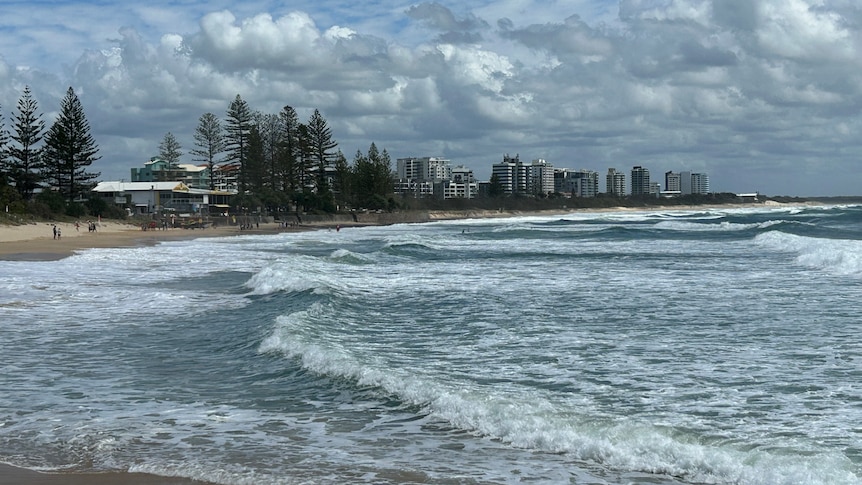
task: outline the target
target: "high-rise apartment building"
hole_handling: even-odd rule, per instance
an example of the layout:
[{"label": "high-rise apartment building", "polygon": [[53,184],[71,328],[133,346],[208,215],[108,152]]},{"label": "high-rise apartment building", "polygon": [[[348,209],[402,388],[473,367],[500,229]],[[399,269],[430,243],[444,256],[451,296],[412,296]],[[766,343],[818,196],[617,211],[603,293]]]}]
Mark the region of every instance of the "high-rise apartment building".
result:
[{"label": "high-rise apartment building", "polygon": [[448,180],[451,176],[450,160],[446,159],[434,157],[412,157],[408,158],[400,158],[396,160],[397,175],[400,180],[410,180],[433,181]]},{"label": "high-rise apartment building", "polygon": [[648,169],[638,166],[634,166],[631,171],[631,195],[635,196],[640,195],[645,195],[650,194],[650,178]]},{"label": "high-rise apartment building", "polygon": [[698,194],[706,194],[710,193],[709,176],[704,173],[694,173],[686,171],[684,172],[680,172],[681,184],[681,192],[683,195]]},{"label": "high-rise apartment building", "polygon": [[554,192],[554,167],[544,159],[537,159],[532,161],[530,168],[529,185],[529,192],[535,195],[546,194],[550,194]]},{"label": "high-rise apartment building", "polygon": [[439,186],[440,190],[434,192],[439,192],[439,196],[445,199],[459,198],[474,199],[478,194],[478,184],[476,181],[472,170],[464,166],[457,166],[451,168],[451,179],[441,182]]},{"label": "high-rise apartment building", "polygon": [[710,193],[709,178],[707,174],[703,173],[691,173],[691,189],[693,194],[706,194]]},{"label": "high-rise apartment building", "polygon": [[669,192],[681,192],[681,179],[680,174],[672,171],[665,172],[665,190]]},{"label": "high-rise apartment building", "polygon": [[511,157],[507,154],[503,157],[503,162],[492,165],[492,175],[496,177],[501,186],[504,193],[509,195],[516,194],[527,194],[529,185],[530,166],[522,164],[518,155]]},{"label": "high-rise apartment building", "polygon": [[555,169],[555,192],[563,194],[570,194],[571,197],[583,197],[587,198],[596,197],[599,192],[598,182],[599,176],[597,172],[586,170]]},{"label": "high-rise apartment building", "polygon": [[623,196],[626,194],[625,185],[625,174],[616,170],[615,168],[609,168],[606,178],[606,193],[617,196]]}]

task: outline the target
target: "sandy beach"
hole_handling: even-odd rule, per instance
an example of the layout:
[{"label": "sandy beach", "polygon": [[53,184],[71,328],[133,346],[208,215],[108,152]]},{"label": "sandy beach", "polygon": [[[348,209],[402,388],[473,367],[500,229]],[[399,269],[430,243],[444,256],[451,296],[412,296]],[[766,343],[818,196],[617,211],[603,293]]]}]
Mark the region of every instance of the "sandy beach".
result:
[{"label": "sandy beach", "polygon": [[[236,226],[222,226],[199,229],[142,230],[139,226],[121,221],[105,221],[98,223],[96,232],[89,232],[85,221],[76,228],[75,223],[63,222],[42,222],[19,225],[0,225],[0,260],[50,261],[69,257],[76,251],[90,248],[127,247],[156,244],[161,241],[254,234],[272,234],[280,232],[342,227],[424,222],[459,219],[540,215],[562,215],[575,212],[621,212],[640,211],[728,209],[753,206],[757,204],[725,204],[718,206],[657,206],[632,208],[626,207],[556,210],[528,212],[514,211],[490,211],[486,210],[409,212],[402,213],[362,214],[356,218],[346,215],[330,217],[304,217],[302,225],[285,227],[278,223],[263,223],[253,229],[241,230]],[[57,240],[53,236],[54,224],[60,229],[61,237]],[[783,204],[766,204],[778,206]]]},{"label": "sandy beach", "polygon": [[[287,230],[302,230],[298,227],[284,228],[276,223],[266,223],[257,228],[242,231],[235,226],[225,226],[202,229],[143,230],[138,226],[118,221],[107,221],[99,224],[95,232],[88,231],[87,224],[80,224],[76,231],[75,223],[62,223],[42,222],[23,225],[0,225],[0,260],[15,260],[44,261],[61,259],[70,256],[76,251],[90,248],[127,247],[155,244],[162,241],[189,239],[204,237],[218,237],[245,234],[270,234]],[[54,224],[60,229],[60,238],[55,240],[53,233]]]}]

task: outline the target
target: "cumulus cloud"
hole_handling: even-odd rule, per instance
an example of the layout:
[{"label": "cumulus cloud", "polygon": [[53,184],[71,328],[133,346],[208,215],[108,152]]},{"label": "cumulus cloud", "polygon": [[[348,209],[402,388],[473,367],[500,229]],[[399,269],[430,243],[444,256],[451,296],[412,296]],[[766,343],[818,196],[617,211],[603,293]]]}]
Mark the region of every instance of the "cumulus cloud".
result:
[{"label": "cumulus cloud", "polygon": [[[27,63],[8,48],[0,48],[0,106],[7,115],[27,83],[48,115],[71,84],[78,91],[103,152],[98,169],[107,177],[127,177],[128,169],[153,155],[163,134],[171,131],[189,151],[198,117],[208,111],[221,116],[238,93],[255,109],[272,114],[289,104],[306,117],[317,107],[325,114],[347,156],[375,142],[395,156],[445,156],[473,167],[480,178],[489,176],[490,166],[505,153],[520,153],[523,159],[544,158],[559,166],[605,171],[610,166],[642,165],[659,174],[667,170],[706,170],[717,190],[749,191],[753,173],[765,176],[756,189],[779,193],[811,193],[812,180],[823,181],[826,193],[850,193],[850,181],[830,179],[823,169],[835,173],[855,166],[862,105],[862,76],[859,72],[860,11],[850,3],[822,0],[660,0],[513,2],[420,3],[405,9],[396,2],[361,3],[346,14],[342,5],[326,0],[279,10],[251,2],[232,8],[226,3],[186,2],[174,23],[166,0],[154,0],[136,14],[125,10],[108,35],[100,24],[100,38],[82,32],[77,21],[39,39],[45,46],[29,47]],[[23,32],[27,22],[16,16],[26,5],[13,3],[17,27],[0,31],[1,46],[23,45],[34,38]],[[57,49],[57,41],[73,47],[75,55],[61,63],[41,53]],[[790,163],[798,173],[796,178],[769,179],[770,169],[785,169]],[[99,12],[94,18],[109,26],[110,12]]]},{"label": "cumulus cloud", "polygon": [[408,17],[421,21],[431,28],[442,31],[457,31],[462,32],[487,28],[488,26],[487,22],[471,14],[460,20],[455,17],[451,10],[436,2],[432,3],[426,2],[411,7],[405,12]]}]

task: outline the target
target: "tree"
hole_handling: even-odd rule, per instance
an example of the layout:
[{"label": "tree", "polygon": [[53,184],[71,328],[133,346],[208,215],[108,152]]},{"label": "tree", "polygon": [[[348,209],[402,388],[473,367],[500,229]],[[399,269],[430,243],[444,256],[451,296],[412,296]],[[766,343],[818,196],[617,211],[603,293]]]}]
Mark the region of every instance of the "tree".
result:
[{"label": "tree", "polygon": [[236,164],[238,169],[238,187],[241,194],[246,191],[246,180],[247,174],[243,173],[248,158],[249,140],[252,124],[252,114],[247,103],[237,94],[235,100],[229,105],[225,127],[224,147],[227,154],[225,160]]},{"label": "tree", "polygon": [[207,112],[200,117],[198,125],[194,134],[195,148],[189,152],[196,158],[192,160],[206,163],[209,170],[210,182],[210,189],[215,190],[215,165],[217,156],[224,150],[224,142],[221,124],[220,120],[212,113]]},{"label": "tree", "polygon": [[326,120],[316,108],[309,120],[307,125],[308,131],[308,140],[312,161],[316,167],[324,168],[333,165],[336,153],[335,150],[337,144],[333,138],[331,129],[328,125]]},{"label": "tree", "polygon": [[330,180],[333,175],[337,144],[332,136],[332,131],[325,119],[316,108],[307,125],[307,146],[311,164],[316,173],[315,190],[320,207],[334,207]]},{"label": "tree", "polygon": [[243,177],[245,181],[245,188],[253,193],[258,194],[264,189],[265,184],[266,172],[264,146],[263,140],[258,125],[252,125],[249,133],[248,142],[247,157],[243,169]]},{"label": "tree", "polygon": [[100,174],[86,171],[93,162],[99,160],[98,147],[90,132],[90,127],[81,104],[72,87],[69,87],[61,105],[58,117],[49,129],[45,137],[44,160],[46,173],[51,177],[53,185],[67,200],[73,201],[94,186],[94,181]]},{"label": "tree", "polygon": [[8,149],[7,173],[10,180],[15,186],[22,199],[30,200],[43,178],[42,171],[44,169],[42,157],[42,149],[36,146],[42,141],[45,128],[45,123],[38,112],[38,104],[32,96],[29,86],[26,86],[18,102],[17,109],[13,125],[14,130],[10,138],[15,143],[10,143]]},{"label": "tree", "polygon": [[340,149],[337,152],[334,165],[335,169],[335,182],[333,190],[341,206],[353,200],[353,178],[350,167],[345,156]]},{"label": "tree", "polygon": [[388,200],[394,191],[394,176],[391,169],[391,160],[386,149],[381,154],[373,141],[365,156],[358,150],[353,167],[353,190],[355,203],[362,207],[373,209],[381,209],[389,207]]},{"label": "tree", "polygon": [[171,166],[178,164],[182,155],[181,146],[179,142],[171,132],[167,132],[159,146],[159,157],[168,162],[170,167]]},{"label": "tree", "polygon": [[301,124],[295,109],[288,105],[283,108],[279,115],[282,133],[279,139],[279,161],[281,177],[281,189],[293,196],[302,185],[301,166],[302,151],[301,146]]},{"label": "tree", "polygon": [[2,115],[2,111],[0,111],[0,187],[4,187],[8,185],[6,174],[7,169],[8,145],[9,138],[5,126],[5,122]]},{"label": "tree", "polygon": [[0,210],[11,210],[16,212],[21,209],[20,204],[20,195],[10,184],[8,177],[8,144],[9,138],[2,115],[0,113]]},{"label": "tree", "polygon": [[266,188],[273,190],[278,190],[281,178],[281,165],[279,161],[279,155],[283,131],[281,126],[282,120],[279,115],[257,113],[256,122],[257,129],[261,139],[262,149],[263,174],[264,178],[263,183]]}]

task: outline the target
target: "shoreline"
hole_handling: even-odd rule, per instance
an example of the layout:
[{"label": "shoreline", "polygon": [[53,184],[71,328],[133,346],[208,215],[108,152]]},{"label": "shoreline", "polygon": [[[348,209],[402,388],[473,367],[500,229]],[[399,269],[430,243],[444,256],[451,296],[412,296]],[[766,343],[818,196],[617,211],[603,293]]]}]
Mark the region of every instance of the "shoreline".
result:
[{"label": "shoreline", "polygon": [[[244,235],[260,235],[334,228],[339,225],[344,228],[367,226],[377,226],[401,223],[419,223],[454,220],[501,218],[533,216],[561,216],[578,213],[616,213],[662,211],[716,210],[761,207],[795,206],[799,204],[773,203],[769,204],[749,203],[710,205],[658,206],[640,207],[580,208],[529,211],[465,210],[451,210],[359,214],[357,218],[349,215],[319,216],[304,216],[303,224],[284,227],[272,221],[251,229],[241,230],[236,226],[222,226],[198,229],[141,230],[139,226],[121,221],[106,221],[98,224],[96,232],[88,232],[85,223],[76,229],[75,223],[61,223],[43,222],[20,225],[0,225],[0,261],[57,261],[73,255],[78,251],[95,248],[116,248],[154,245],[164,241],[188,240],[206,237],[226,237]],[[52,225],[60,227],[62,236],[59,240],[52,237]],[[823,204],[807,202],[806,206]]]},{"label": "shoreline", "polygon": [[[163,241],[190,240],[200,238],[274,234],[315,230],[334,229],[338,224],[344,228],[439,221],[539,216],[550,217],[564,217],[577,214],[622,214],[642,212],[700,212],[758,208],[769,209],[802,207],[798,204],[727,204],[711,205],[635,208],[624,207],[535,211],[490,211],[480,210],[458,211],[428,211],[394,214],[364,214],[355,219],[350,216],[303,216],[304,225],[284,227],[277,223],[263,223],[251,230],[240,230],[235,225],[204,229],[179,229],[143,231],[137,226],[117,221],[106,221],[96,234],[84,230],[75,232],[74,223],[62,225],[63,237],[59,240],[53,240],[50,221],[20,226],[0,226],[0,261],[56,261],[72,255],[77,251],[93,248],[130,247],[153,245]],[[168,477],[150,473],[143,473],[126,470],[105,470],[63,469],[42,471],[0,462],[0,485],[24,484],[29,485],[214,485],[210,482],[181,477]],[[805,204],[809,206],[824,204]]]},{"label": "shoreline", "polygon": [[309,230],[314,228],[304,226],[282,227],[276,223],[264,223],[258,228],[242,230],[235,226],[224,226],[202,229],[182,229],[152,230],[142,231],[140,227],[120,222],[111,221],[105,223],[94,232],[82,231],[75,231],[74,223],[55,223],[61,230],[61,238],[54,239],[52,233],[52,223],[44,222],[19,226],[0,226],[0,261],[56,261],[73,255],[77,251],[95,248],[111,248],[149,246],[165,241],[189,240],[206,237],[225,237],[241,235],[272,234]]},{"label": "shoreline", "polygon": [[23,484],[32,485],[212,485],[208,482],[180,477],[166,477],[143,473],[115,471],[107,472],[41,472],[6,464],[0,462],[0,485],[19,485]]}]

